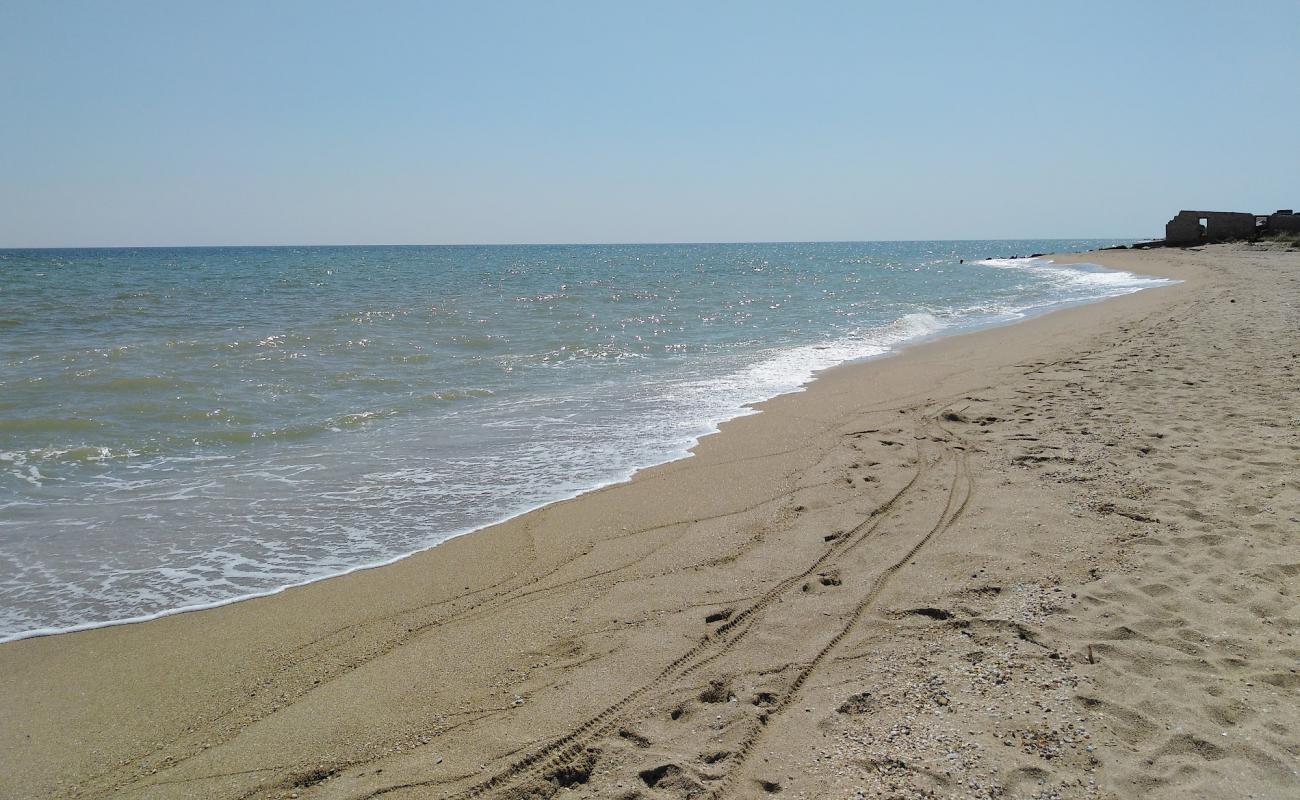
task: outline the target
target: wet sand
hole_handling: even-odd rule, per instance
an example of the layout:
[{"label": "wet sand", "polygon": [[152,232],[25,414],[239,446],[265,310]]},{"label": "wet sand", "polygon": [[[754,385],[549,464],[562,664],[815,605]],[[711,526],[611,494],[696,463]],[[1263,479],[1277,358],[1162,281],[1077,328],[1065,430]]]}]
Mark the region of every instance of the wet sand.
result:
[{"label": "wet sand", "polygon": [[393,564],[230,606],[134,625],[0,644],[0,796],[113,798],[720,797],[1300,797],[1300,611],[1300,251],[1236,245],[1189,250],[1117,251],[1075,257],[1184,283],[912,347],[899,356],[827,371],[804,392],[778,398],[701,442],[694,458],[643,471],[634,480],[540,510]]}]

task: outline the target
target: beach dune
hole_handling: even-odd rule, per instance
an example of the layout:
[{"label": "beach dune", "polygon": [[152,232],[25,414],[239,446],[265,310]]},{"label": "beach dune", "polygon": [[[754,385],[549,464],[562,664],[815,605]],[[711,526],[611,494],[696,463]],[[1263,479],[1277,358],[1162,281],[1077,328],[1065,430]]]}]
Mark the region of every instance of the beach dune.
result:
[{"label": "beach dune", "polygon": [[1058,257],[1181,279],[1183,283],[910,347],[899,356],[827,370],[806,391],[776,398],[700,442],[693,458],[645,470],[632,480],[553,505],[392,564],[216,609],[124,626],[0,644],[0,796],[17,798],[813,797],[1300,797],[1300,653],[1297,578],[1300,574],[1300,253],[1262,245],[1222,245],[1191,250],[1117,251]]}]

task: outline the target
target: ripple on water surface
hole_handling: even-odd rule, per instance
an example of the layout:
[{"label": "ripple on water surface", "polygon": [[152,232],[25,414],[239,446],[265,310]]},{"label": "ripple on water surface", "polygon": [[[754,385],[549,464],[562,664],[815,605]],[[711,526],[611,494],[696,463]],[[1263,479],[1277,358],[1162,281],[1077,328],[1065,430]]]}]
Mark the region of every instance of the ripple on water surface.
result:
[{"label": "ripple on water surface", "polygon": [[0,251],[0,581],[0,637],[141,617],[253,595],[394,558],[550,501],[626,477],[642,466],[685,456],[695,440],[757,401],[801,387],[819,368],[883,353],[917,338],[1015,319],[1040,310],[1161,285],[1157,279],[1038,260],[971,260],[991,253],[1076,250],[1108,243],[1055,241],[661,246],[258,248],[43,251]]}]

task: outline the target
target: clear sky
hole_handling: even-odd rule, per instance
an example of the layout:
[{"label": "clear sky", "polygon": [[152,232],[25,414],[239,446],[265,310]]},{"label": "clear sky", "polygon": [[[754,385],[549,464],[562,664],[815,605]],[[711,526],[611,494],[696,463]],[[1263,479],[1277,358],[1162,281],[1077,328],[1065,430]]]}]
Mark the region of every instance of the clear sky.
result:
[{"label": "clear sky", "polygon": [[1153,236],[1179,207],[1264,211],[1300,205],[1300,2],[921,2],[857,3],[553,2],[84,2],[0,0],[0,246],[817,240]]}]

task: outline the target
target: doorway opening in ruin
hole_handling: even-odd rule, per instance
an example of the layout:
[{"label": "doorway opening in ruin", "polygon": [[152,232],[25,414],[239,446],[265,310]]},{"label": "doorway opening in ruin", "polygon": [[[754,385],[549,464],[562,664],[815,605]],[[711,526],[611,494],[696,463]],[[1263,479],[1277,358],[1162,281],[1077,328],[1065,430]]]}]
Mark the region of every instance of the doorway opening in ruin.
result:
[{"label": "doorway opening in ruin", "polygon": [[1208,218],[1203,217],[1198,219],[1198,222],[1200,230],[1200,238],[1206,238],[1208,230]]}]

